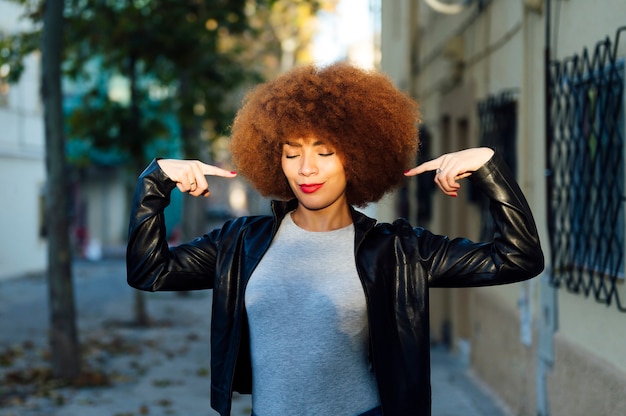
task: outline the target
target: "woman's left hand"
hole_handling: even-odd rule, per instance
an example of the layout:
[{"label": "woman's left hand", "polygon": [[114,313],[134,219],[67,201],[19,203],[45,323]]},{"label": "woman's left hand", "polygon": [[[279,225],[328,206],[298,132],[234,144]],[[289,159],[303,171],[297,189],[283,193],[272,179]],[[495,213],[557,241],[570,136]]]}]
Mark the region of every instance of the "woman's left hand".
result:
[{"label": "woman's left hand", "polygon": [[414,176],[429,171],[436,171],[435,181],[444,194],[456,197],[460,187],[459,180],[467,177],[482,166],[493,156],[494,152],[491,148],[483,147],[472,148],[451,153],[445,154],[435,159],[423,163],[412,169],[405,172],[405,176]]}]

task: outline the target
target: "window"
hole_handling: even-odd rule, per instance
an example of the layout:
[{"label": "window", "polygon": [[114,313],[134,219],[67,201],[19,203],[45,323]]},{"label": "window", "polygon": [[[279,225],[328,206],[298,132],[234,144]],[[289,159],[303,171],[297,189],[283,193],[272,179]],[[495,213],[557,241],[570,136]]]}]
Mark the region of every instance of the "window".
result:
[{"label": "window", "polygon": [[625,188],[624,103],[624,62],[613,58],[610,44],[602,43],[596,48],[594,58],[585,55],[552,64],[550,86],[552,93],[551,121],[552,125],[551,160],[551,175],[548,186],[551,191],[549,221],[552,250],[553,285],[562,286],[573,292],[595,297],[597,301],[608,304],[615,302],[620,310],[626,312],[619,299],[618,284],[623,284],[624,275],[625,230],[624,193]]},{"label": "window", "polygon": [[[513,173],[516,174],[516,144],[518,108],[517,90],[507,90],[495,95],[489,96],[478,103],[479,131],[480,145],[495,148],[502,156],[504,160]],[[492,239],[494,231],[494,225],[489,210],[489,201],[476,191],[470,189],[471,200],[480,204],[481,208],[481,240],[486,241]]]}]

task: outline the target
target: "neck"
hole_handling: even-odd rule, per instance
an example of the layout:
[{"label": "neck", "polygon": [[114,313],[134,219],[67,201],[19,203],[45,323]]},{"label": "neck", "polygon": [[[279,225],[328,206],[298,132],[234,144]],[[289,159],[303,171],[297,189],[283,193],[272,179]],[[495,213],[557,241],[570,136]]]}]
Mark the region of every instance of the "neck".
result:
[{"label": "neck", "polygon": [[349,225],[353,222],[349,206],[345,204],[335,208],[327,208],[319,210],[311,210],[306,208],[299,204],[295,211],[291,215],[295,224],[308,231],[319,232],[331,231],[345,227]]}]

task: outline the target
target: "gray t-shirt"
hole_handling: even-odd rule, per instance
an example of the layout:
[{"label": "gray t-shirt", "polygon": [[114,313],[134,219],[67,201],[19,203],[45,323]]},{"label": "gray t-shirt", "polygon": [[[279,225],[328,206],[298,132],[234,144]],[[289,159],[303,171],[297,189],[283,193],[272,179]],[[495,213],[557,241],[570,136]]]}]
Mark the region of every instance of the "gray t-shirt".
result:
[{"label": "gray t-shirt", "polygon": [[354,225],[327,232],[312,232],[300,229],[287,214],[271,246],[252,275],[246,290],[245,301],[250,326],[253,379],[252,401],[255,416],[295,415],[315,415],[354,416],[379,405],[379,395],[368,357],[368,327],[365,295],[357,273],[354,258]]}]

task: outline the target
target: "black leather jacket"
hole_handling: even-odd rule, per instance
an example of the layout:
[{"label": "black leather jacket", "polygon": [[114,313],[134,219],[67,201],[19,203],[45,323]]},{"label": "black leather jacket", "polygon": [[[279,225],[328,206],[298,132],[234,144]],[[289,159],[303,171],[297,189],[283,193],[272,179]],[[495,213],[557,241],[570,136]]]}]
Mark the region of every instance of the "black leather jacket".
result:
[{"label": "black leather jacket", "polygon": [[[529,279],[543,270],[543,256],[532,214],[522,192],[497,154],[469,178],[491,199],[491,210],[497,231],[493,242],[474,243],[464,239],[452,239],[412,226],[404,219],[391,223],[380,223],[352,209],[355,231],[355,254],[357,269],[366,295],[370,330],[370,352],[385,416],[429,416],[431,407],[429,337],[429,287],[464,287],[503,284]],[[251,389],[251,373],[247,319],[244,302],[244,293],[248,279],[268,248],[284,215],[295,207],[295,202],[273,202],[273,216],[249,216],[228,221],[220,228],[189,243],[169,249],[165,237],[163,209],[169,204],[169,194],[175,186],[154,161],[140,177],[131,214],[127,255],[128,282],[133,287],[146,291],[213,289],[211,336],[211,405],[223,416],[230,414],[232,392],[250,393]]]}]

